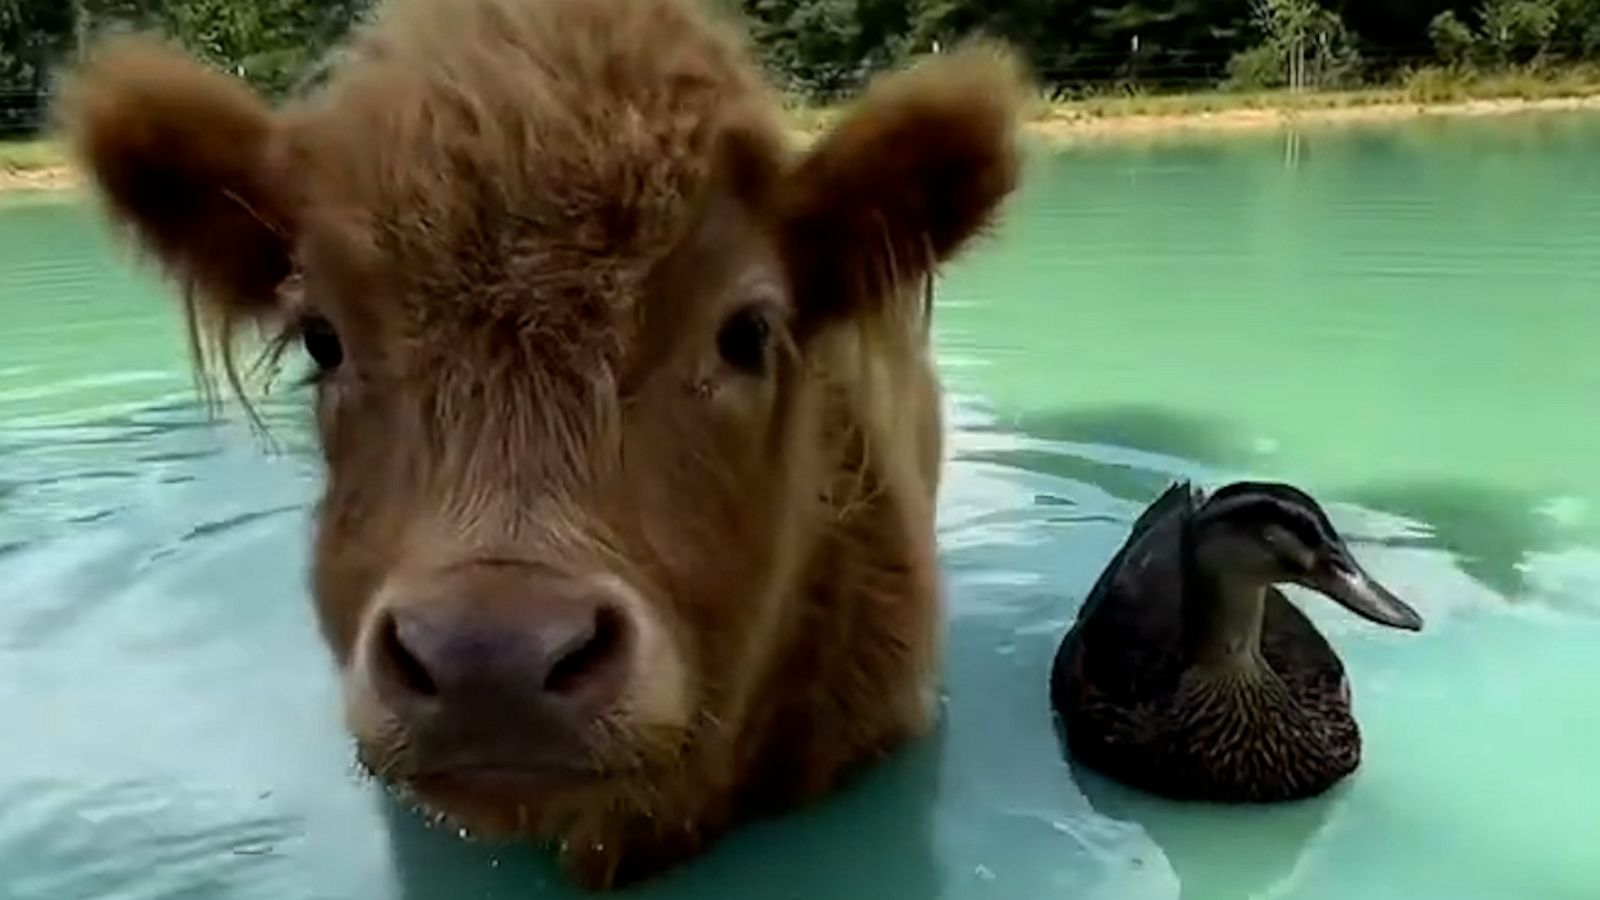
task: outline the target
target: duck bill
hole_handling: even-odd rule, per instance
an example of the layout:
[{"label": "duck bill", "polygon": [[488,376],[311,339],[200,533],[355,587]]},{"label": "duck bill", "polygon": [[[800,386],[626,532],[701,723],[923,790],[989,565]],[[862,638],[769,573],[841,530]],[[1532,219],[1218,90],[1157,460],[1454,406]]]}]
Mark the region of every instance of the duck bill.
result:
[{"label": "duck bill", "polygon": [[1419,632],[1423,625],[1423,619],[1417,611],[1394,595],[1370,576],[1346,554],[1342,559],[1329,560],[1304,581],[1305,585],[1334,600],[1353,612],[1371,621],[1390,627]]}]

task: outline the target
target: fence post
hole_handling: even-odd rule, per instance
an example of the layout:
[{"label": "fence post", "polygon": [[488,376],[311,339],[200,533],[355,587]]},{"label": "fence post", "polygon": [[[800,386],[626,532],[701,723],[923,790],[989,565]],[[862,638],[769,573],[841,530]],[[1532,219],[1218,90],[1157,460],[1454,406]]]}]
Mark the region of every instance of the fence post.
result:
[{"label": "fence post", "polygon": [[90,16],[87,6],[87,0],[73,0],[74,54],[77,62],[82,63],[87,52],[87,47],[90,30]]}]

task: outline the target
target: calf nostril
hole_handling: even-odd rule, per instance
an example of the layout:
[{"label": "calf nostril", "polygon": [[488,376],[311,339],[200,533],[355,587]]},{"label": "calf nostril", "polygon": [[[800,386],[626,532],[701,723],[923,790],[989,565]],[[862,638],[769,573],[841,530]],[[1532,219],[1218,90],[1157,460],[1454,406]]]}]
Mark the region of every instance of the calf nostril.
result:
[{"label": "calf nostril", "polygon": [[398,685],[413,695],[423,697],[434,697],[438,695],[438,686],[424,664],[407,644],[402,633],[401,625],[395,615],[384,615],[380,624],[377,649],[381,657],[380,664]]},{"label": "calf nostril", "polygon": [[619,651],[623,642],[624,624],[621,613],[610,607],[602,607],[597,610],[592,630],[563,651],[549,671],[544,683],[544,690],[551,694],[568,695],[578,692],[592,675],[600,671]]}]

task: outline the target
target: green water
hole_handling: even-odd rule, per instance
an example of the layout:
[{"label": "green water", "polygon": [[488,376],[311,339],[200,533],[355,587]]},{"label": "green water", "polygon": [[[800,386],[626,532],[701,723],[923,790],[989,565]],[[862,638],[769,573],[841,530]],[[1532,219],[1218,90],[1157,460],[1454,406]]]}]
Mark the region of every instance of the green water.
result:
[{"label": "green water", "polygon": [[[952,452],[940,523],[952,607],[943,730],[820,808],[744,829],[701,860],[636,894],[656,898],[936,898],[1564,900],[1600,896],[1600,484],[1592,465],[1600,456],[1600,118],[1557,116],[1320,133],[1069,151],[1038,158],[1006,229],[943,284],[938,329],[951,400]],[[0,898],[451,898],[572,896],[539,854],[465,844],[397,812],[352,769],[337,693],[303,590],[307,513],[319,480],[290,414],[271,409],[285,446],[265,452],[240,425],[211,426],[194,403],[178,316],[156,282],[119,256],[81,202],[12,196],[0,204]],[[1174,476],[1214,480],[1246,474],[1291,478],[1322,496],[1370,569],[1429,618],[1421,636],[1383,632],[1306,598],[1348,663],[1368,746],[1364,768],[1328,797],[1301,805],[1255,810],[1175,807],[1118,789],[1063,762],[1044,700],[1049,658],[1078,601],[1145,502]]]}]

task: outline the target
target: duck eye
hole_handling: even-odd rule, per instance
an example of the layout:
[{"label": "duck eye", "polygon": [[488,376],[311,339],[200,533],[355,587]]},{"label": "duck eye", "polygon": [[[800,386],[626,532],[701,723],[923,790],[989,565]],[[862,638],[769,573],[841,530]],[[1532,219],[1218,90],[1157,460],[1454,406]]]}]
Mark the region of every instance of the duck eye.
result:
[{"label": "duck eye", "polygon": [[301,339],[306,352],[323,371],[332,371],[340,365],[343,355],[340,339],[328,320],[320,316],[308,316],[301,322]]},{"label": "duck eye", "polygon": [[764,310],[754,305],[743,307],[729,315],[720,328],[717,337],[718,350],[725,362],[735,368],[748,374],[759,375],[766,369],[767,350],[771,335],[771,324]]},{"label": "duck eye", "polygon": [[1298,539],[1279,527],[1270,526],[1263,530],[1262,536],[1268,548],[1281,564],[1292,570],[1298,571],[1309,568],[1311,561],[1309,552]]}]

